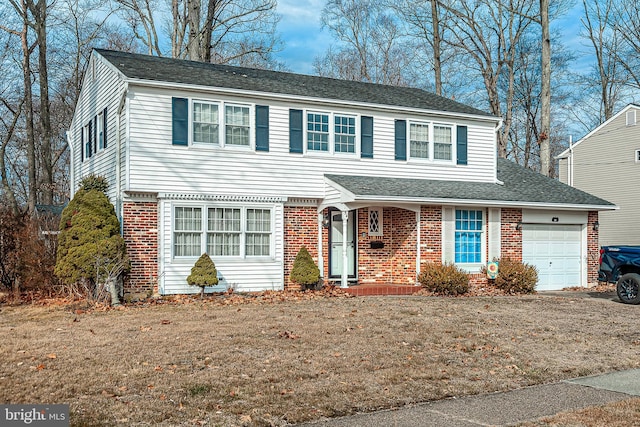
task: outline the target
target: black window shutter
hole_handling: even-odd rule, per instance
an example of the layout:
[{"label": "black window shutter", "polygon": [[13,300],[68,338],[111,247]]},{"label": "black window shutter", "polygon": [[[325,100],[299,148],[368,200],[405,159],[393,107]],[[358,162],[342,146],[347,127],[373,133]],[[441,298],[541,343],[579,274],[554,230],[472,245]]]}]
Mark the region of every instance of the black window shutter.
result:
[{"label": "black window shutter", "polygon": [[188,145],[188,99],[184,98],[178,98],[174,97],[172,100],[172,144],[186,146]]},{"label": "black window shutter", "polygon": [[406,120],[395,120],[395,160],[407,160],[406,149]]},{"label": "black window shutter", "polygon": [[98,151],[98,146],[97,141],[98,137],[97,133],[98,123],[98,118],[96,114],[93,119],[93,153],[97,153]]},{"label": "black window shutter", "polygon": [[256,151],[269,151],[269,107],[257,105],[256,108]]},{"label": "black window shutter", "polygon": [[82,127],[81,130],[81,148],[80,146],[81,162],[85,161],[84,160],[84,156],[85,148],[84,142],[85,144],[84,137],[84,127]]},{"label": "black window shutter", "polygon": [[107,128],[107,108],[105,107],[103,111],[103,117],[102,115],[103,123],[103,148],[106,149],[107,147],[107,133],[108,135]]},{"label": "black window shutter", "polygon": [[457,164],[464,165],[468,165],[467,132],[467,126],[457,126]]},{"label": "black window shutter", "polygon": [[301,110],[290,109],[289,115],[290,149],[290,153],[303,153],[303,111]]},{"label": "black window shutter", "polygon": [[94,137],[93,126],[93,120],[90,120],[88,124],[88,132],[87,151],[86,155],[88,159],[92,156],[93,138]]},{"label": "black window shutter", "polygon": [[361,158],[373,158],[373,117],[363,116],[361,118]]}]

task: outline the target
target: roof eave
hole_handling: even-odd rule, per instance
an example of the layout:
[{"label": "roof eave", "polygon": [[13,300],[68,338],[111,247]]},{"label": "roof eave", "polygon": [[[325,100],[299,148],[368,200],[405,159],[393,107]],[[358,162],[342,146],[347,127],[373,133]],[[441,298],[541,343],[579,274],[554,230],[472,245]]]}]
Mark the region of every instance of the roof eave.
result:
[{"label": "roof eave", "polygon": [[412,203],[425,205],[429,204],[444,205],[469,206],[506,207],[541,209],[572,210],[587,210],[591,211],[612,210],[616,210],[620,208],[615,205],[582,204],[560,203],[528,202],[519,201],[499,200],[467,199],[443,198],[402,197],[397,196],[356,195],[352,201],[362,202],[369,201],[373,203]]}]

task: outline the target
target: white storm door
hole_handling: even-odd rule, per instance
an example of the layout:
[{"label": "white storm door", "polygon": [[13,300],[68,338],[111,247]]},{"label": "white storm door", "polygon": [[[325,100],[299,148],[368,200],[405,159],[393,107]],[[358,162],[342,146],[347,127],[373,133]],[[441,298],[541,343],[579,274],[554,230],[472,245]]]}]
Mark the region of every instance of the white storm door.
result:
[{"label": "white storm door", "polygon": [[[330,277],[341,277],[343,264],[343,233],[342,212],[338,211],[332,211],[330,228],[331,232],[330,241]],[[355,278],[355,222],[354,211],[350,211],[348,215],[347,240],[347,255],[348,259],[347,272],[348,277]]]}]

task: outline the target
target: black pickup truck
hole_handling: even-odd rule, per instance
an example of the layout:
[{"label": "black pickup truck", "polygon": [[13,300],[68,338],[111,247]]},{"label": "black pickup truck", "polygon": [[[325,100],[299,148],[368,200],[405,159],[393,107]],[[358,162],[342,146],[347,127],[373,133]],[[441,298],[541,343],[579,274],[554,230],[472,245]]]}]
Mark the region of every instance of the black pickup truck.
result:
[{"label": "black pickup truck", "polygon": [[616,287],[617,295],[623,303],[632,304],[640,304],[640,246],[603,246],[600,250],[600,256],[598,276],[598,280],[606,282],[616,283]]}]

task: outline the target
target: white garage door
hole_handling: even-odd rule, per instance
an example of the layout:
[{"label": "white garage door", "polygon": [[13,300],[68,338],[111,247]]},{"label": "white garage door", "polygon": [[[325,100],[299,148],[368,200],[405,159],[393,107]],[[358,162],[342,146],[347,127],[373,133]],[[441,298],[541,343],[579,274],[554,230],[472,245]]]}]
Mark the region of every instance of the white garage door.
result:
[{"label": "white garage door", "polygon": [[582,283],[580,279],[581,267],[581,234],[582,225],[577,225],[524,224],[523,225],[523,262],[533,265],[538,269],[539,280],[535,290],[557,290],[567,287],[578,286]]}]

